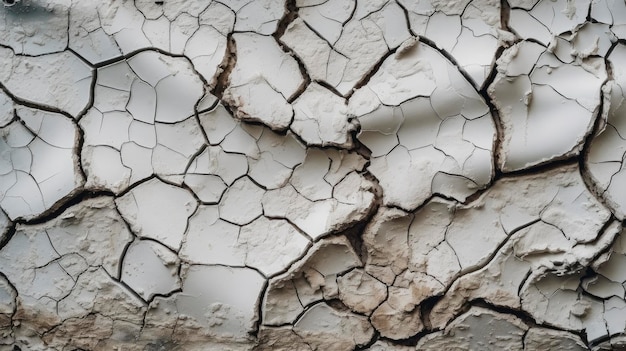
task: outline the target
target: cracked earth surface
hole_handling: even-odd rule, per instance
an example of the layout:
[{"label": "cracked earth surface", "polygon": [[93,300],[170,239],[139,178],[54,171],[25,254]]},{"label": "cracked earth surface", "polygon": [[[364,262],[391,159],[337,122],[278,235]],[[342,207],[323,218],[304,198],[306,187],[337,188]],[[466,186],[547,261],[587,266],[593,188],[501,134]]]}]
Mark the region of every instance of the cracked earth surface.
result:
[{"label": "cracked earth surface", "polygon": [[360,0],[105,0],[4,0],[0,13],[0,350],[391,350],[610,350],[626,348],[626,231],[626,4],[618,0]]}]

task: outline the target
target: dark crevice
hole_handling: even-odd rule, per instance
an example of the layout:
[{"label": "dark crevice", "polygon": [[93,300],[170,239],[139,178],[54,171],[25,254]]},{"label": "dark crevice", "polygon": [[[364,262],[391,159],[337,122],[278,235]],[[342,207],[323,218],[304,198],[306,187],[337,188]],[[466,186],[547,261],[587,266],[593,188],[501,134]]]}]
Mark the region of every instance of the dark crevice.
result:
[{"label": "dark crevice", "polygon": [[374,330],[374,334],[370,341],[367,343],[363,345],[355,347],[354,351],[369,350],[370,350],[370,347],[376,343],[379,339],[380,337],[380,333],[376,330]]},{"label": "dark crevice", "polygon": [[[79,172],[80,176],[83,181],[87,181],[88,177],[83,165],[82,152],[84,147],[85,141],[84,131],[81,127],[77,120],[75,123],[76,130],[76,134],[75,143],[76,147],[73,151],[75,155],[75,166]],[[95,78],[93,82],[95,86]],[[89,95],[91,95],[93,99],[93,93]],[[92,92],[94,91],[92,86]],[[92,101],[90,105],[94,102]]]},{"label": "dark crevice", "polygon": [[75,190],[63,199],[58,201],[56,204],[46,211],[39,215],[28,219],[19,218],[15,220],[15,223],[22,224],[40,224],[55,219],[70,207],[77,205],[86,200],[103,196],[113,197],[116,195],[112,192],[107,190],[88,190],[80,188]]},{"label": "dark crevice", "polygon": [[46,105],[34,103],[34,102],[20,98],[15,95],[0,81],[0,90],[12,99],[15,103],[26,106],[31,108],[49,112],[56,113],[60,114],[70,119],[76,119],[72,115],[58,108]]},{"label": "dark crevice", "polygon": [[551,328],[548,326],[538,323],[533,316],[523,310],[506,307],[495,305],[481,298],[474,300],[468,304],[467,309],[469,310],[470,307],[480,307],[488,309],[496,312],[515,316],[521,320],[530,327],[539,327],[560,330],[556,328]]},{"label": "dark crevice", "polygon": [[253,324],[254,324],[252,331],[248,332],[251,337],[258,338],[260,330],[262,325],[263,307],[263,301],[265,297],[269,290],[269,279],[265,279],[262,287],[257,299],[255,306],[255,316]]},{"label": "dark crevice", "polygon": [[[294,102],[300,96],[304,93],[311,82],[311,78],[302,59],[290,48],[285,43],[280,40],[286,31],[288,27],[298,16],[298,10],[295,0],[288,0],[285,4],[285,13],[278,23],[277,29],[272,36],[273,36],[276,42],[284,52],[292,57],[296,62],[299,68],[300,73],[303,78],[303,80],[301,84],[291,96],[286,97],[286,101],[290,104]],[[293,115],[292,120],[293,122]]]},{"label": "dark crevice", "polygon": [[[464,78],[467,81],[477,90],[478,85],[470,75],[459,64],[454,56],[446,50],[441,48],[433,41],[423,36],[419,36],[419,41],[435,50],[447,59],[458,71]],[[494,63],[497,58],[499,56],[495,56]],[[485,84],[482,85],[485,86]]]},{"label": "dark crevice", "polygon": [[350,92],[347,93],[344,97],[349,100],[356,91],[366,85],[379,70],[387,58],[395,54],[400,47],[390,50],[381,57],[378,60],[363,76],[363,77],[356,82]]},{"label": "dark crevice", "polygon": [[492,64],[492,68],[483,85],[482,89],[478,92],[488,106],[495,128],[496,134],[493,141],[492,152],[492,166],[495,171],[496,177],[500,171],[500,166],[504,163],[501,159],[501,150],[504,138],[504,130],[500,116],[499,111],[488,92],[488,90],[494,82],[497,75],[497,59],[501,56],[504,51],[504,47],[499,47],[496,52],[496,55]]},{"label": "dark crevice", "polygon": [[578,154],[573,156],[567,155],[562,157],[556,157],[551,160],[543,162],[539,164],[526,167],[522,169],[502,172],[501,170],[496,172],[495,180],[506,178],[514,176],[519,176],[544,173],[563,167],[571,166],[578,164],[579,160]]},{"label": "dark crevice", "polygon": [[595,113],[593,125],[587,134],[583,143],[582,150],[578,159],[580,172],[582,178],[589,192],[594,195],[596,199],[613,212],[612,206],[608,203],[603,195],[606,189],[601,189],[595,180],[588,166],[588,162],[592,146],[593,141],[602,131],[609,122],[610,96],[610,92],[605,100],[605,96],[604,89],[610,82],[614,80],[612,63],[608,58],[616,46],[615,42],[608,51],[604,60],[606,69],[607,77],[601,86],[599,93],[599,107]]},{"label": "dark crevice", "polygon": [[[0,250],[2,250],[8,243],[13,237],[15,235],[16,231],[17,224],[13,222],[0,237]],[[1,270],[0,274],[2,274]]]},{"label": "dark crevice", "polygon": [[435,306],[443,299],[444,295],[442,292],[440,295],[432,296],[427,298],[419,304],[421,318],[424,325],[426,331],[432,332],[433,331],[438,330],[438,328],[434,328],[430,319],[431,313]]},{"label": "dark crevice", "polygon": [[237,59],[237,55],[236,44],[232,35],[230,32],[227,37],[227,47],[225,51],[225,55],[223,60],[219,67],[221,71],[219,75],[217,76],[215,84],[210,93],[217,97],[227,108],[223,98],[224,92],[230,83],[230,75],[236,63]]},{"label": "dark crevice", "polygon": [[425,329],[422,330],[416,334],[408,338],[402,339],[389,339],[381,336],[381,340],[385,340],[391,343],[396,345],[403,346],[415,347],[418,343],[420,339],[429,334],[433,332],[432,331]]}]

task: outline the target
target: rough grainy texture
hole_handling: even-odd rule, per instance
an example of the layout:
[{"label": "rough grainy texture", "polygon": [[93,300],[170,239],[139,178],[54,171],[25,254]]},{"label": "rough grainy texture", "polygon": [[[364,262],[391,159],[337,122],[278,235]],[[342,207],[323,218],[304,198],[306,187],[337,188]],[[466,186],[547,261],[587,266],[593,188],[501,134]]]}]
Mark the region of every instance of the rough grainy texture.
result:
[{"label": "rough grainy texture", "polygon": [[397,351],[420,350],[613,350],[626,348],[626,118],[626,4],[621,0],[49,0],[3,0],[0,14],[0,350],[207,350],[286,351],[343,350]]}]

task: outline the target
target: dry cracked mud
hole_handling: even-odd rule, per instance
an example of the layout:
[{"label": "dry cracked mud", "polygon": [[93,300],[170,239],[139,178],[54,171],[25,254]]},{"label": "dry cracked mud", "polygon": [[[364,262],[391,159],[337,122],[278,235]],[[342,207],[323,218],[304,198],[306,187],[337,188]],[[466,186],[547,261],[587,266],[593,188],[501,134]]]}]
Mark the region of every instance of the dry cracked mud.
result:
[{"label": "dry cracked mud", "polygon": [[415,350],[626,350],[626,4],[620,0],[160,0],[3,0],[0,14],[0,350],[290,350],[402,351]]}]

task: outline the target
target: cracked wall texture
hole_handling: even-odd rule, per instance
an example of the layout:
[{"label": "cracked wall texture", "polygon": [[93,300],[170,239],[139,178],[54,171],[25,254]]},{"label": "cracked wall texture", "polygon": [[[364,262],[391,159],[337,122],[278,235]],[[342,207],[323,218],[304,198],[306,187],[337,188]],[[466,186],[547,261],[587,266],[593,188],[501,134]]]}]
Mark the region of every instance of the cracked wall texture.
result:
[{"label": "cracked wall texture", "polygon": [[0,337],[0,350],[372,350],[605,350],[626,349],[626,169],[626,3],[621,0],[185,0],[5,0],[0,9]]}]

